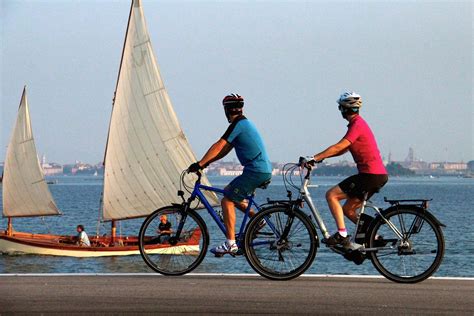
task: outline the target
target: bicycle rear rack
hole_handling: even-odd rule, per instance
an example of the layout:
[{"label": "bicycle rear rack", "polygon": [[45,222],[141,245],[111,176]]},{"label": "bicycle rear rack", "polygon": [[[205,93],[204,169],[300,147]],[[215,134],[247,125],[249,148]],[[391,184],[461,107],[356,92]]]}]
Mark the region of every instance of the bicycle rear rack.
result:
[{"label": "bicycle rear rack", "polygon": [[428,209],[429,205],[429,202],[433,200],[431,199],[397,199],[391,200],[393,199],[388,199],[385,197],[384,196],[384,201],[392,205],[397,205],[395,206],[406,204],[416,204],[420,206],[424,209]]}]

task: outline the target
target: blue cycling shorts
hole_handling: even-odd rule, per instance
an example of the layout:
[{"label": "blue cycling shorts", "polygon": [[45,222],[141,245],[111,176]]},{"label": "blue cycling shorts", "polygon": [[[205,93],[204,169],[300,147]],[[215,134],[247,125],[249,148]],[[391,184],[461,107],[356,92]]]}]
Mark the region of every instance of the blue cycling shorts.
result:
[{"label": "blue cycling shorts", "polygon": [[267,181],[271,180],[271,173],[261,173],[250,171],[243,170],[245,171],[242,174],[234,179],[225,187],[225,191],[224,196],[231,200],[235,202],[241,202],[249,196],[253,194],[256,189],[257,188]]}]

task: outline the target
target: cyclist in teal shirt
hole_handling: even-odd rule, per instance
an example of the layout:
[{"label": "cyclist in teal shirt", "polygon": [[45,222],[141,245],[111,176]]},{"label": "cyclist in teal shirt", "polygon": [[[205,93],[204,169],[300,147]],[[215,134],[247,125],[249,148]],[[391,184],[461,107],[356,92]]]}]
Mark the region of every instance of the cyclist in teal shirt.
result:
[{"label": "cyclist in teal shirt", "polygon": [[[221,202],[227,234],[227,239],[222,245],[212,248],[211,252],[215,254],[235,253],[238,249],[235,240],[235,206],[244,212],[247,207],[247,203],[245,198],[253,193],[255,189],[265,183],[270,181],[271,177],[272,167],[269,159],[262,139],[254,124],[247,119],[243,114],[244,99],[239,94],[229,94],[223,100],[223,104],[226,116],[230,125],[224,134],[216,143],[211,146],[201,160],[189,166],[188,172],[196,172],[206,167],[211,163],[225,157],[234,147],[239,161],[244,168],[243,173],[226,186],[224,197]],[[253,216],[252,210],[249,216]]]}]

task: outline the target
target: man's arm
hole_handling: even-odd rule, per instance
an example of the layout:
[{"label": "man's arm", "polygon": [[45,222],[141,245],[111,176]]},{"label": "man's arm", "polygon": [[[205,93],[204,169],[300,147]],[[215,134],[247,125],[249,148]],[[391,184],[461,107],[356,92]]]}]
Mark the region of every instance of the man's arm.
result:
[{"label": "man's arm", "polygon": [[332,157],[341,155],[348,151],[351,144],[351,143],[348,139],[342,138],[339,142],[329,147],[323,151],[319,153],[314,155],[313,159],[316,161],[320,161],[324,159]]},{"label": "man's arm", "polygon": [[211,163],[224,157],[232,150],[233,146],[225,140],[221,138],[217,142],[213,144],[202,158],[198,163],[202,167],[209,165]]}]

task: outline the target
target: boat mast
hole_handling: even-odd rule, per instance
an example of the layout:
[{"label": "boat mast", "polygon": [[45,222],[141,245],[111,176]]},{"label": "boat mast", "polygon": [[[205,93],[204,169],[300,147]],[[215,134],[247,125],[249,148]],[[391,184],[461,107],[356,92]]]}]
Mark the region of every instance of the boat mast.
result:
[{"label": "boat mast", "polygon": [[13,234],[12,219],[11,217],[8,217],[7,232],[7,236],[12,236]]},{"label": "boat mast", "polygon": [[[13,230],[12,219],[9,215],[8,219],[7,228],[7,236],[12,236],[13,234]],[[23,88],[22,96],[20,100],[19,108],[21,107],[23,98],[25,97],[26,91],[26,85],[24,85],[24,90]],[[3,179],[3,173],[2,175],[2,181]]]},{"label": "boat mast", "polygon": [[[117,79],[116,85],[113,98],[112,105],[112,109],[109,122],[109,126],[106,144],[103,162],[104,170],[103,184],[105,185],[105,164],[110,134],[110,130],[112,119],[113,110],[115,102],[116,94],[122,67],[123,60],[125,51],[128,34],[129,28],[130,23],[132,15],[134,2],[136,0],[132,0],[131,3],[130,11],[127,26],[122,52],[120,64]],[[111,225],[111,242],[114,243],[116,238],[116,220],[113,219]],[[103,209],[103,202],[102,207]]]},{"label": "boat mast", "polygon": [[111,225],[111,244],[115,244],[116,236],[116,220],[112,220]]}]

